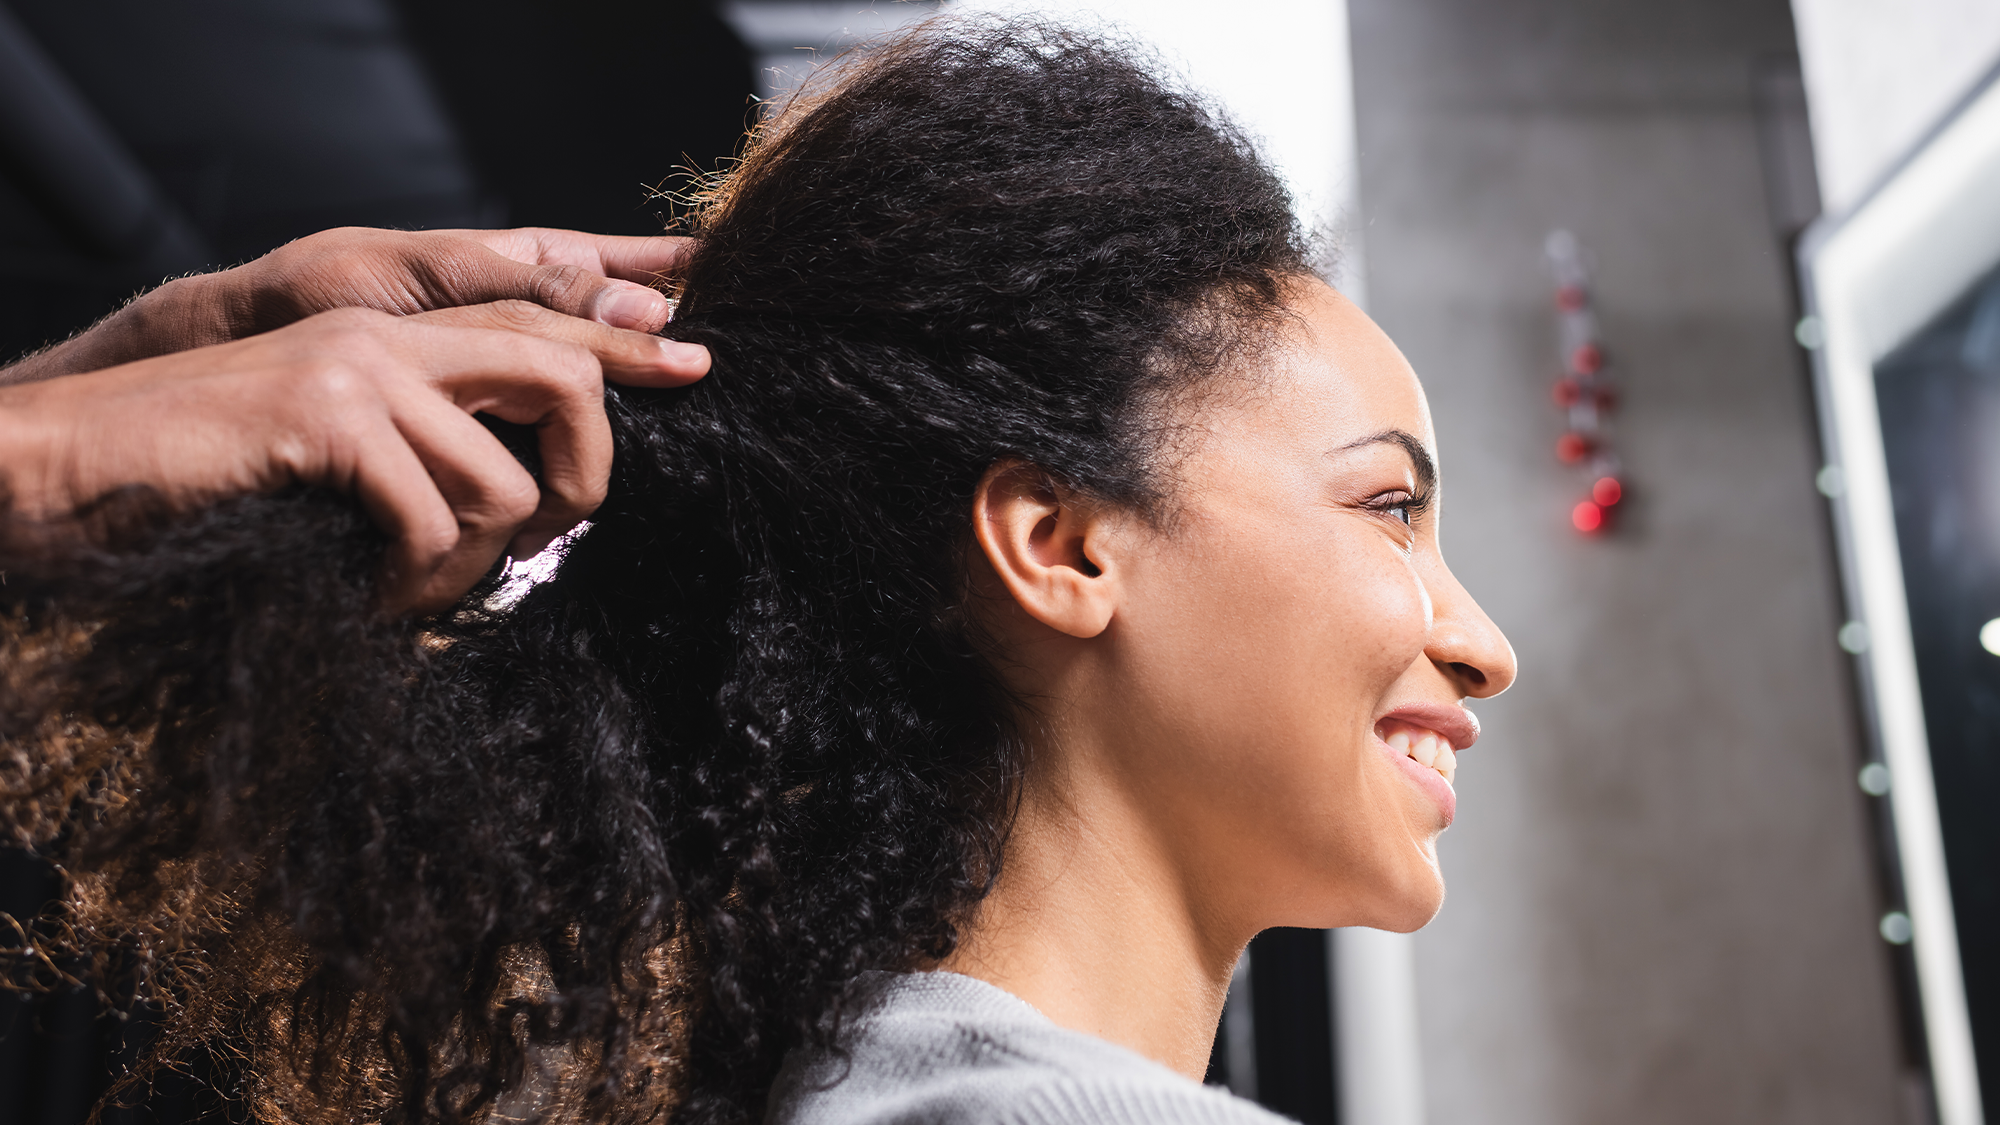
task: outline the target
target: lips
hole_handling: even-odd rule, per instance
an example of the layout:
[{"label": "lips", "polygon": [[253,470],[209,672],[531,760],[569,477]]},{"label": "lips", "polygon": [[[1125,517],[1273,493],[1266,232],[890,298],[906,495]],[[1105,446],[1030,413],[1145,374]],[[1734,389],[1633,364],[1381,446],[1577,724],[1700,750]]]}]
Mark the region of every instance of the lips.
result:
[{"label": "lips", "polygon": [[1455,779],[1457,753],[1471,746],[1479,737],[1478,723],[1472,713],[1461,707],[1432,704],[1411,704],[1397,708],[1376,722],[1376,733],[1392,750],[1405,756],[1425,769],[1435,771],[1449,786]]}]

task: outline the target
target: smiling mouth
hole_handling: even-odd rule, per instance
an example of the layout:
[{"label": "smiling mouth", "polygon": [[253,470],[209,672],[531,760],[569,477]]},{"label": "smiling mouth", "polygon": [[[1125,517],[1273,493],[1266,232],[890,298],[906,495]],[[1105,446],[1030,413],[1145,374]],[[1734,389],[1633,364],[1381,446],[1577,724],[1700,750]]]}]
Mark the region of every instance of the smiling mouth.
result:
[{"label": "smiling mouth", "polygon": [[1436,771],[1449,786],[1454,780],[1456,769],[1456,754],[1450,741],[1442,735],[1428,728],[1392,719],[1382,721],[1379,732],[1384,741],[1394,750],[1408,757],[1423,767]]}]

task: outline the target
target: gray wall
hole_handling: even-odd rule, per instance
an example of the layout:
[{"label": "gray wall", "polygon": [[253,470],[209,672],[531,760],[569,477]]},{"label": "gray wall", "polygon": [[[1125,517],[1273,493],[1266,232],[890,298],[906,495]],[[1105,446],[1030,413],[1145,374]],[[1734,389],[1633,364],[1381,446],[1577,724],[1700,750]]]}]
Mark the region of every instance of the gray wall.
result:
[{"label": "gray wall", "polygon": [[[1790,336],[1788,272],[1766,208],[1751,98],[1753,59],[1796,49],[1783,0],[1351,0],[1369,307],[1422,373],[1433,400],[1444,460],[1446,556],[1518,647],[1523,676],[1510,695],[1480,707],[1488,734],[1461,764],[1461,816],[1442,847],[1451,892],[1440,919],[1415,939],[1428,1118],[1436,1124],[1897,1122],[1908,1114],[1865,800],[1853,781],[1861,757],[1836,631],[1840,613],[1816,470],[1811,403]],[[1632,483],[1631,518],[1617,537],[1585,541],[1567,523],[1586,482],[1552,458],[1561,423],[1548,391],[1557,366],[1542,238],[1555,226],[1572,228],[1596,257],[1598,314],[1625,398],[1614,425]]]}]

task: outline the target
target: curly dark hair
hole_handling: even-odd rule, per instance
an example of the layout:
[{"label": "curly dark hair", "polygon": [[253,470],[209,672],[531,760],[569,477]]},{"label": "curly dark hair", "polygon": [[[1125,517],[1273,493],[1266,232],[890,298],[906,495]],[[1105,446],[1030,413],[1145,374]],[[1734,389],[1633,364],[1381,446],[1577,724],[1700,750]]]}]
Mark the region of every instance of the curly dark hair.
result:
[{"label": "curly dark hair", "polygon": [[231,500],[186,517],[125,493],[91,511],[95,547],[60,551],[12,526],[0,602],[0,829],[60,860],[71,882],[66,904],[12,954],[17,982],[55,972],[50,948],[136,949],[147,995],[171,1010],[160,1061],[223,1043],[249,1061],[241,1095],[266,1119],[458,1122],[487,1117],[755,1122],[785,1052],[830,1039],[857,973],[935,964],[998,872],[1022,755],[1015,719],[965,599],[971,496],[994,464],[1019,459],[1081,494],[1158,517],[1170,498],[1171,409],[1267,336],[1307,258],[1284,188],[1238,133],[1117,43],[1036,24],[943,22],[877,50],[774,116],[694,212],[697,245],[668,334],[708,346],[714,370],[688,389],[607,392],[617,448],[611,494],[547,580],[506,606],[492,578],[451,612],[423,622],[392,621],[371,608],[382,539],[345,500],[309,490]]}]

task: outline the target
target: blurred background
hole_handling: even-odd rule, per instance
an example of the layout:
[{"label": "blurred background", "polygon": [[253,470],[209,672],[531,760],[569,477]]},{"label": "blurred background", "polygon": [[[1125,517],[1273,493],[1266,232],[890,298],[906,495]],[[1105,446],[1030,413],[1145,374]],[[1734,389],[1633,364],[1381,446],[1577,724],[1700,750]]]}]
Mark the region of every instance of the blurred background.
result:
[{"label": "blurred background", "polygon": [[[1444,458],[1447,557],[1520,651],[1520,685],[1480,709],[1487,733],[1460,770],[1460,818],[1441,846],[1451,891],[1442,915],[1420,934],[1272,932],[1241,966],[1210,1077],[1310,1124],[1980,1123],[2000,1084],[2000,819],[1986,811],[2000,786],[2000,343],[2000,3],[1978,0],[1311,0],[902,3],[660,0],[0,0],[0,362],[75,331],[164,276],[235,263],[325,226],[557,225],[636,234],[660,230],[666,207],[648,190],[729,155],[758,107],[828,61],[940,10],[1035,10],[1129,28],[1230,109],[1276,159],[1328,249],[1327,272],[1401,344],[1428,386]],[[0,1000],[0,1123],[72,1125],[143,1040],[145,1020],[109,1018],[83,992]],[[107,1122],[228,1119],[189,1079]],[[26,917],[46,893],[46,872],[18,854],[0,863],[0,909]]]}]

